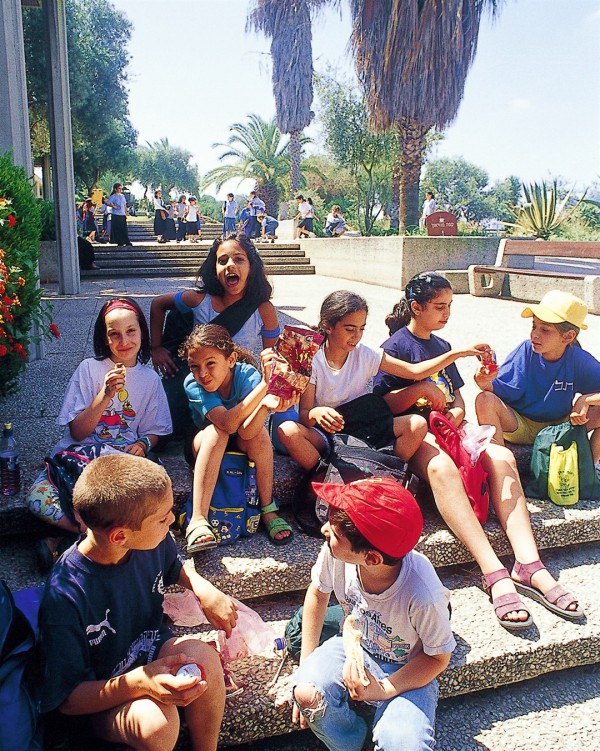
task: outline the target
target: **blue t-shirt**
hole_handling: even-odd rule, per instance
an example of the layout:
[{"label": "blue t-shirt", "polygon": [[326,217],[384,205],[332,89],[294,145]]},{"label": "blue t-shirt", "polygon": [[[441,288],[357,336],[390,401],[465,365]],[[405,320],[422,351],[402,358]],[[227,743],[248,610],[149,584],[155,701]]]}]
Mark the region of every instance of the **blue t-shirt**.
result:
[{"label": "blue t-shirt", "polygon": [[109,679],[155,659],[163,643],[172,636],[164,619],[162,608],[165,588],[177,582],[182,566],[174,540],[170,534],[154,550],[132,550],[127,561],[118,565],[98,564],[80,553],[75,545],[66,551],[54,567],[47,581],[41,603],[39,616],[43,671],[42,712],[50,711],[61,705],[81,682]]},{"label": "blue t-shirt", "polygon": [[184,387],[189,400],[190,407],[195,425],[200,428],[204,428],[209,422],[206,416],[214,407],[223,406],[228,410],[240,403],[261,381],[261,376],[253,365],[246,363],[237,362],[234,367],[230,395],[226,400],[217,392],[208,392],[197,383],[191,373],[185,378]]},{"label": "blue t-shirt", "polygon": [[[423,339],[415,336],[407,327],[403,327],[383,343],[382,347],[387,354],[398,359],[413,363],[417,363],[432,359],[451,350],[451,346],[448,342],[433,334],[429,339]],[[447,403],[453,400],[454,393],[464,385],[463,381],[455,364],[453,363],[423,380],[431,381],[440,387],[446,394]],[[419,381],[401,378],[379,371],[375,378],[373,392],[377,394],[383,395],[393,390],[401,389]]]},{"label": "blue t-shirt", "polygon": [[576,395],[600,392],[600,363],[589,353],[577,346],[568,346],[560,360],[549,362],[540,355],[533,352],[530,340],[525,340],[506,358],[492,383],[493,393],[518,413],[534,421],[543,422],[558,420],[565,417],[569,414]]}]

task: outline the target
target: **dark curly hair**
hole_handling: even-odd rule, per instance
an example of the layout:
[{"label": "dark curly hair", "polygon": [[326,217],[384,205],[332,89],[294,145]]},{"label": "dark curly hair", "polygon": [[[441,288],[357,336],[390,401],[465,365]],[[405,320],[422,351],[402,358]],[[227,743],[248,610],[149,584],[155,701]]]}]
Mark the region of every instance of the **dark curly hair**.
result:
[{"label": "dark curly hair", "polygon": [[366,300],[361,296],[353,292],[346,290],[336,290],[325,298],[321,306],[318,330],[322,335],[328,336],[324,326],[326,325],[332,328],[346,316],[359,311],[364,311],[368,314],[368,306]]},{"label": "dark curly hair", "polygon": [[233,341],[230,334],[224,327],[217,324],[203,324],[195,327],[192,332],[183,342],[178,353],[181,358],[187,361],[188,355],[191,351],[204,347],[209,347],[217,349],[227,358],[235,351],[238,361],[248,363],[258,369],[257,363],[253,356],[250,352]]},{"label": "dark curly hair", "polygon": [[251,266],[244,297],[258,306],[271,298],[273,289],[266,276],[264,264],[258,252],[246,233],[228,233],[222,237],[215,239],[210,249],[206,259],[201,266],[196,280],[196,284],[201,292],[205,292],[213,296],[223,297],[226,292],[218,279],[216,270],[217,254],[220,247],[226,242],[235,241],[245,252]]},{"label": "dark curly hair", "polygon": [[137,356],[137,361],[146,364],[150,359],[151,355],[150,336],[147,322],[144,314],[138,303],[132,298],[121,297],[117,298],[112,298],[106,301],[100,310],[94,326],[93,339],[94,357],[99,360],[111,357],[111,353],[108,343],[107,329],[105,320],[107,307],[117,301],[126,303],[135,310],[141,333],[141,346]]},{"label": "dark curly hair", "polygon": [[412,277],[405,289],[405,295],[394,307],[391,313],[385,318],[385,322],[388,327],[390,335],[407,326],[414,314],[412,303],[414,301],[423,306],[437,297],[440,291],[444,289],[452,289],[450,282],[444,277],[434,272],[423,272]]}]

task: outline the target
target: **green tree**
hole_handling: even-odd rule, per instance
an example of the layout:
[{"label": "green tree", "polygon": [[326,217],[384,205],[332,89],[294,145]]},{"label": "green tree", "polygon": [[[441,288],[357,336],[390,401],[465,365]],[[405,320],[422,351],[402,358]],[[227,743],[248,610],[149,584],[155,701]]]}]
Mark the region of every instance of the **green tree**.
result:
[{"label": "green tree", "polygon": [[[76,189],[90,192],[96,185],[101,174],[106,171],[127,172],[130,166],[137,135],[129,119],[126,69],[129,61],[128,45],[132,27],[126,16],[104,0],[67,0],[66,6],[74,169]],[[48,95],[48,70],[42,13],[37,9],[24,9],[23,19],[32,145],[35,160],[49,154],[49,143],[47,113]]]},{"label": "green tree", "polygon": [[313,98],[313,74],[311,8],[319,8],[326,0],[254,0],[248,19],[247,26],[263,33],[271,39],[272,81],[276,110],[276,121],[280,132],[290,135],[289,149],[290,159],[290,189],[292,194],[297,193],[301,183],[300,166],[302,154],[302,132],[310,123],[314,115],[311,109]]},{"label": "green tree", "polygon": [[217,200],[214,196],[207,194],[201,194],[198,199],[198,205],[203,216],[207,216],[217,221],[222,222],[222,215],[221,210],[222,202]]},{"label": "green tree", "polygon": [[349,0],[354,23],[352,38],[357,73],[366,93],[371,125],[375,130],[385,132],[395,129],[399,138],[398,159],[394,175],[399,182],[400,198],[400,225],[402,229],[419,222],[419,181],[426,148],[426,135],[431,128],[444,129],[455,117],[463,95],[466,76],[476,50],[480,19],[485,8],[496,8],[495,0],[380,0]]},{"label": "green tree", "polygon": [[[224,163],[205,174],[201,184],[202,189],[215,184],[218,191],[226,181],[237,179],[240,183],[246,179],[254,180],[256,192],[265,203],[269,214],[276,216],[278,211],[280,198],[283,192],[290,167],[289,146],[288,142],[283,140],[282,135],[274,120],[268,121],[255,114],[249,114],[247,123],[235,123],[230,127],[231,135],[226,144],[216,143],[213,147],[222,147],[226,150],[219,156],[219,160],[233,160]],[[302,145],[310,140],[302,136],[300,140]],[[300,170],[301,176],[305,168],[301,163]]]},{"label": "green tree", "polygon": [[138,147],[136,154],[136,162],[133,168],[133,176],[145,187],[144,200],[148,193],[161,187],[165,201],[173,190],[178,193],[196,191],[199,178],[196,166],[191,162],[192,154],[187,150],[171,145],[166,137],[153,143],[147,142],[145,146]]},{"label": "green tree", "polygon": [[392,155],[396,146],[394,134],[375,134],[369,130],[368,113],[364,99],[348,86],[329,77],[320,77],[317,84],[320,107],[320,116],[324,130],[326,147],[336,164],[347,169],[353,179],[353,197],[358,208],[357,217],[360,228],[366,234],[370,234],[376,221],[391,198]]}]

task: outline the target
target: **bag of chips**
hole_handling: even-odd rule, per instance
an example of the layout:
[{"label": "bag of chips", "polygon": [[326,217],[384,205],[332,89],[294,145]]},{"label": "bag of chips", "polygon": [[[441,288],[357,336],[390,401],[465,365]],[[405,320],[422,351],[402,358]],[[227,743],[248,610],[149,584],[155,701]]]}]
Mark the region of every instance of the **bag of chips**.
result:
[{"label": "bag of chips", "polygon": [[324,338],[314,330],[302,327],[286,325],[275,346],[275,350],[279,357],[274,360],[267,388],[267,392],[288,400],[293,397],[295,393],[303,393],[308,384],[312,369],[312,361]]}]

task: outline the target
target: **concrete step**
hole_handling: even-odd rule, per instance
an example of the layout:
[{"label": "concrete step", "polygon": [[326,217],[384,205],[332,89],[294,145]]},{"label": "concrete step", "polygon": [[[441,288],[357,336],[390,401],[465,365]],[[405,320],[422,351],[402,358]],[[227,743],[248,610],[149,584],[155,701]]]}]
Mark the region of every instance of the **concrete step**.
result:
[{"label": "concrete step", "polygon": [[[124,250],[114,246],[101,246],[95,250],[96,260],[100,262],[117,260],[132,261],[150,259],[156,261],[157,258],[170,259],[183,259],[187,260],[194,259],[202,262],[208,255],[208,249],[204,249],[186,245],[157,245],[155,246],[146,246],[142,248],[136,246],[132,249]],[[306,258],[306,253],[298,248],[282,246],[268,246],[259,250],[262,260],[277,258],[286,259],[293,259]]]},{"label": "concrete step", "polygon": [[[138,277],[142,275],[147,278],[184,276],[197,275],[198,265],[167,265],[163,266],[137,267],[113,267],[99,268],[95,270],[81,270],[81,277],[86,279],[122,277]],[[315,267],[311,265],[302,266],[286,265],[266,265],[267,274],[285,274],[289,275],[302,274],[315,275]]]},{"label": "concrete step", "polygon": [[[128,258],[126,254],[106,254],[96,258],[97,263],[102,264],[102,268],[116,267],[120,265],[135,266],[139,268],[160,264],[195,265],[196,267],[206,259],[198,255],[177,250],[165,252],[159,250],[143,253],[138,252],[132,253]],[[265,251],[262,255],[265,266],[287,264],[296,266],[310,265],[310,259],[306,257],[299,251],[293,251],[289,253],[285,251]]]},{"label": "concrete step", "polygon": [[[576,592],[587,616],[581,623],[572,623],[552,614],[544,608],[528,599],[535,625],[518,636],[507,632],[497,621],[488,598],[478,585],[478,577],[471,571],[447,570],[440,572],[443,583],[451,590],[452,626],[458,645],[453,654],[449,667],[440,678],[440,698],[445,699],[504,686],[567,668],[597,663],[600,652],[600,609],[596,592],[597,577],[600,573],[600,545],[591,545],[568,551],[558,551],[547,556],[548,567],[564,586]],[[275,697],[269,695],[266,688],[278,665],[277,658],[249,657],[230,664],[235,680],[244,686],[244,693],[228,701],[221,733],[221,745],[253,742],[264,737],[286,733],[295,729],[290,722],[290,711],[275,706]],[[302,601],[303,594],[250,605],[282,633],[287,620]],[[283,676],[292,673],[295,663],[289,658],[283,670]]]}]

